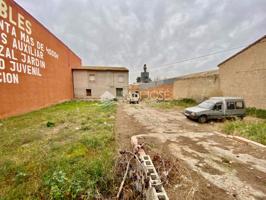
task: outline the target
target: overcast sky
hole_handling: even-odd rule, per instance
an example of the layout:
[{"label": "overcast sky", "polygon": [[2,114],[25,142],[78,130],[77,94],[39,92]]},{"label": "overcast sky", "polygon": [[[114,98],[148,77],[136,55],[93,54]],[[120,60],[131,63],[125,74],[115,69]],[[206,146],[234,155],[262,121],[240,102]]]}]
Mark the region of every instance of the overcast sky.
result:
[{"label": "overcast sky", "polygon": [[192,58],[249,44],[266,34],[266,0],[47,0],[43,1],[29,0],[15,0],[81,57],[84,65],[95,65],[124,66],[130,69],[130,82],[134,82],[146,62],[152,78],[169,78],[189,73],[215,69],[219,63],[240,49],[234,50],[173,65],[165,66],[182,60]]}]

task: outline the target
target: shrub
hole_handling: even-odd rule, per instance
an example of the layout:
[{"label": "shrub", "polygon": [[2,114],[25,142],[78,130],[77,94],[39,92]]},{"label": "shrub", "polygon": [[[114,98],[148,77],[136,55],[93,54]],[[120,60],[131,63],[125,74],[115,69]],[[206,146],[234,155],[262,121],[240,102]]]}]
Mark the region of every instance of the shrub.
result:
[{"label": "shrub", "polygon": [[250,107],[252,108],[247,108],[246,111],[247,115],[253,116],[259,118],[266,119],[266,110],[261,109],[257,109],[254,107]]},{"label": "shrub", "polygon": [[170,109],[176,107],[188,107],[195,106],[197,104],[195,100],[187,98],[185,98],[183,99],[177,100],[163,101],[155,103],[152,103],[151,106],[153,107],[166,109]]},{"label": "shrub", "polygon": [[55,123],[48,121],[46,125],[48,128],[54,127],[55,125]]},{"label": "shrub", "polygon": [[184,99],[177,100],[178,105],[185,107],[193,106],[197,104],[197,102],[193,99],[188,98],[184,98]]}]

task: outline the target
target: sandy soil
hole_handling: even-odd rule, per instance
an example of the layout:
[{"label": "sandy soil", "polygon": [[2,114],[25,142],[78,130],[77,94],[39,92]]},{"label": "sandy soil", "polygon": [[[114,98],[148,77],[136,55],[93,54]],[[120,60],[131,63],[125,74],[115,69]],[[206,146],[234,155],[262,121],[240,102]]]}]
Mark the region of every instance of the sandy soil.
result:
[{"label": "sandy soil", "polygon": [[121,149],[131,149],[130,142],[131,135],[138,135],[147,145],[147,151],[152,155],[157,153],[162,157],[166,159],[175,159],[180,170],[178,174],[173,174],[172,181],[166,187],[170,199],[237,199],[246,200],[257,199],[259,200],[266,199],[266,149],[264,148],[247,145],[247,144],[224,136],[216,131],[219,123],[199,124],[186,118],[179,110],[170,110],[166,111],[152,108],[144,104],[137,105],[121,104],[118,109],[116,126],[117,140]]}]

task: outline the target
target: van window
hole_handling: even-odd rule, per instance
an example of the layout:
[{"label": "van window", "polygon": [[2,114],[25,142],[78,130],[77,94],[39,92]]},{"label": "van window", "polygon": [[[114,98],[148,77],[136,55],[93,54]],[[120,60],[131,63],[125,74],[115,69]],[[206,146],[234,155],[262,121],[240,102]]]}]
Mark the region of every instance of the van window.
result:
[{"label": "van window", "polygon": [[205,101],[199,104],[198,107],[208,109],[212,109],[214,106],[214,102],[209,100],[208,100],[206,101]]},{"label": "van window", "polygon": [[214,110],[219,110],[217,111],[222,110],[222,103],[216,103],[214,107]]},{"label": "van window", "polygon": [[227,108],[228,110],[232,110],[235,109],[235,102],[227,102]]},{"label": "van window", "polygon": [[242,101],[237,101],[236,104],[236,109],[243,109],[244,107],[244,105]]}]

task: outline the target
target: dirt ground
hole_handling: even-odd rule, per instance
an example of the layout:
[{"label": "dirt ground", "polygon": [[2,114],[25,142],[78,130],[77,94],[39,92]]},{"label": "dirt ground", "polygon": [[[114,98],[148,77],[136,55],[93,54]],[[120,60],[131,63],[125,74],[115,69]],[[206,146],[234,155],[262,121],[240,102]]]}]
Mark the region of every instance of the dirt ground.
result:
[{"label": "dirt ground", "polygon": [[176,171],[172,173],[171,180],[165,187],[170,199],[204,199],[208,200],[219,199],[233,199],[246,200],[257,199],[259,200],[266,199],[266,149],[261,147],[251,146],[246,143],[229,138],[217,131],[217,123],[199,124],[186,118],[179,110],[161,110],[152,108],[144,104],[136,105],[124,104],[120,104],[118,108],[116,126],[117,140],[121,150],[131,150],[130,139],[133,135],[138,135],[146,144],[146,152],[152,156],[157,155],[161,156],[164,160],[171,160],[176,166]]}]

